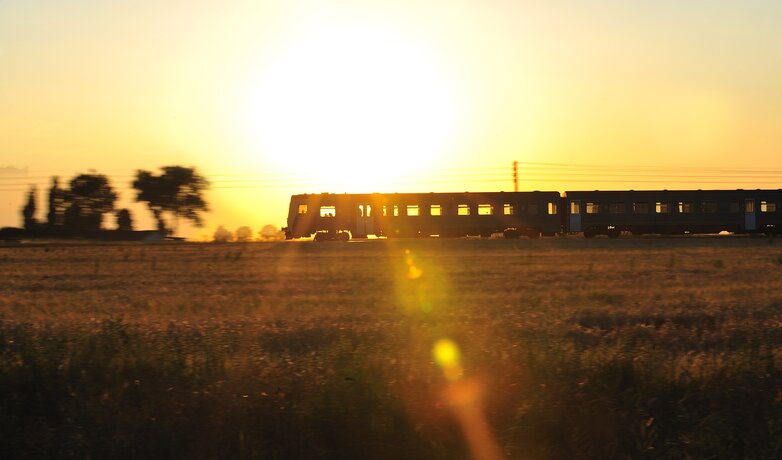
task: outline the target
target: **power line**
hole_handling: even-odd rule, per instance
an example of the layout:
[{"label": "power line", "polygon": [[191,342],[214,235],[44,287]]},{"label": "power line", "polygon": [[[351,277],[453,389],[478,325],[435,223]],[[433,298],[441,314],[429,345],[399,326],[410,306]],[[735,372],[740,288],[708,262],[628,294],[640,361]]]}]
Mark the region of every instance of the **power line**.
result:
[{"label": "power line", "polygon": [[[492,166],[473,168],[462,167],[442,168],[432,173],[406,174],[393,182],[400,185],[419,184],[423,185],[468,183],[472,184],[509,182],[513,179],[535,182],[630,184],[635,183],[723,184],[734,187],[740,184],[764,185],[782,183],[782,170],[735,169],[670,166],[665,167],[624,165],[531,162],[516,162],[525,166],[520,176],[514,168],[514,177],[508,177],[506,168]],[[309,188],[315,182],[319,188],[330,187],[343,188],[344,181],[324,182],[318,177],[288,173],[284,174],[222,172],[213,174],[205,174],[213,189],[278,189]],[[0,192],[11,193],[25,192],[30,185],[46,188],[51,176],[0,175]],[[128,174],[107,175],[110,180],[121,183],[113,188],[119,191],[136,191],[128,182],[136,176]]]},{"label": "power line", "polygon": [[[708,172],[723,174],[738,173],[765,173],[782,174],[782,169],[755,169],[733,168],[724,168],[693,166],[676,166],[622,165],[586,164],[564,163],[526,162],[519,162],[522,164],[534,167],[541,166],[547,169],[560,169],[591,170],[598,169],[602,170],[625,171],[657,172],[676,171],[685,171]],[[533,169],[528,166],[525,170]]]}]

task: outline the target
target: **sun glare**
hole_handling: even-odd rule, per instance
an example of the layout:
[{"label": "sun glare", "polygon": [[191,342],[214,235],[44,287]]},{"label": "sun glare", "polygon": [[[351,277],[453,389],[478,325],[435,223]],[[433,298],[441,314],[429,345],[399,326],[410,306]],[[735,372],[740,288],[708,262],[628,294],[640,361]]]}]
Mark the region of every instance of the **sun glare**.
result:
[{"label": "sun glare", "polygon": [[259,147],[263,162],[271,158],[293,173],[315,178],[320,185],[338,184],[344,191],[393,188],[395,181],[409,173],[425,171],[442,158],[454,136],[459,115],[459,105],[446,73],[438,67],[435,59],[398,30],[376,24],[335,22],[311,28],[286,45],[270,66],[264,68],[249,102],[249,128]]}]

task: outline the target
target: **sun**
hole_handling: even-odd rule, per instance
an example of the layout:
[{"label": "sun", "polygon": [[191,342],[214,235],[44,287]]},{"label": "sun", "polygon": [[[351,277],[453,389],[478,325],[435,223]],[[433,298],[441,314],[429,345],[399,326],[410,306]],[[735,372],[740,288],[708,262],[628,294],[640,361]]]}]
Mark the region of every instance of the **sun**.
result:
[{"label": "sun", "polygon": [[340,186],[339,191],[369,191],[392,190],[400,179],[412,175],[425,173],[442,160],[457,131],[461,107],[448,74],[438,64],[435,56],[399,30],[373,23],[334,21],[312,27],[287,44],[272,63],[265,67],[249,99],[248,124],[265,160],[273,160],[292,173],[313,178],[322,186]]}]

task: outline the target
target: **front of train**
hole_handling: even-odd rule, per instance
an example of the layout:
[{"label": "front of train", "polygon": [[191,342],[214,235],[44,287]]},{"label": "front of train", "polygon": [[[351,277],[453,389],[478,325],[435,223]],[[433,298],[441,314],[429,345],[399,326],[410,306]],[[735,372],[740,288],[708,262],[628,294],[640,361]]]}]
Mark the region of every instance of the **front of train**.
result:
[{"label": "front of train", "polygon": [[289,206],[289,210],[287,218],[287,226],[282,229],[286,240],[308,236],[310,234],[305,234],[306,230],[309,226],[305,220],[309,216],[308,207],[309,195],[292,195]]}]

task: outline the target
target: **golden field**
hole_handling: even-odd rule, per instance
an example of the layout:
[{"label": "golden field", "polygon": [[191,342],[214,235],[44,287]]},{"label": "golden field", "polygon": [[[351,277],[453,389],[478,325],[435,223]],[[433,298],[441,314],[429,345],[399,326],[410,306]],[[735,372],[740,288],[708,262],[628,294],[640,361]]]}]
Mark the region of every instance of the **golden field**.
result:
[{"label": "golden field", "polygon": [[[345,243],[292,242],[239,244],[81,245],[42,244],[0,247],[0,458],[491,458],[492,449],[507,458],[782,458],[782,242],[769,238],[721,237],[600,239],[546,238],[539,240],[375,240]],[[432,350],[441,339],[457,348],[445,364]],[[474,434],[482,426],[488,429],[489,441]]]}]

